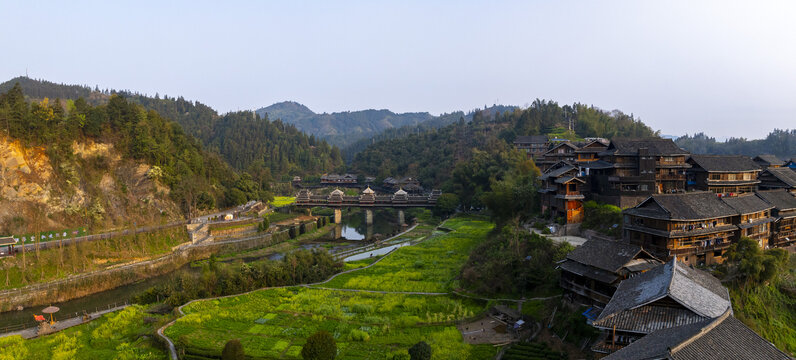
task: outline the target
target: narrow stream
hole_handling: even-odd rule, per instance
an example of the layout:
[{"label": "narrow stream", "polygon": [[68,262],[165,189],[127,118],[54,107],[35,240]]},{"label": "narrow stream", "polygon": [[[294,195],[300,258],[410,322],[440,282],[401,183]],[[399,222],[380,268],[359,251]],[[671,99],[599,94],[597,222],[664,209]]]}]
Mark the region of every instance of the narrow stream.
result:
[{"label": "narrow stream", "polygon": [[[90,313],[98,309],[106,308],[114,303],[121,304],[130,300],[138,294],[151,287],[171,283],[175,278],[188,274],[196,273],[201,271],[201,267],[188,264],[171,273],[146,279],[138,282],[113,289],[64,302],[26,308],[21,311],[13,311],[0,313],[0,333],[4,333],[4,327],[15,326],[22,324],[35,325],[33,314],[40,315],[42,309],[50,305],[58,306],[61,310],[55,314],[56,319],[61,318],[70,318],[85,311]],[[338,252],[365,245],[351,244],[350,242],[369,240],[379,237],[385,238],[401,230],[397,220],[397,211],[389,209],[374,210],[373,224],[367,227],[364,211],[345,212],[341,223],[327,235],[320,238],[318,242],[300,244],[301,248],[310,249],[323,247],[324,243],[332,243],[331,247],[326,249],[331,253]],[[272,253],[237,258],[230,260],[221,259],[218,261],[239,261],[248,263],[265,259],[275,261],[283,259],[286,253]]]}]

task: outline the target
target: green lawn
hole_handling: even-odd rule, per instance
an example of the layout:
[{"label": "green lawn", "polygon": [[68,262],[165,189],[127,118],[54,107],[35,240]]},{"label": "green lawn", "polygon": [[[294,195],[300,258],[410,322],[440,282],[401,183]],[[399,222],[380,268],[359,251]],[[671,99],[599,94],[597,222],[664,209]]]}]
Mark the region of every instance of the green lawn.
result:
[{"label": "green lawn", "polygon": [[[222,299],[196,302],[184,308],[186,315],[166,330],[166,334],[192,353],[200,355],[218,356],[226,341],[235,338],[240,339],[249,357],[297,359],[306,338],[317,330],[325,330],[333,334],[340,350],[340,359],[390,359],[397,353],[405,354],[410,346],[422,340],[432,345],[434,359],[481,359],[494,357],[497,349],[489,345],[475,346],[465,344],[455,326],[456,321],[476,315],[485,309],[486,303],[445,295],[436,296],[372,293],[299,287],[262,290],[250,294]],[[493,224],[476,217],[462,217],[446,221],[445,226],[455,230],[450,233],[432,233],[430,238],[418,245],[401,248],[370,268],[344,275],[324,286],[343,288],[348,284],[353,288],[393,291],[447,292],[453,285],[453,281],[473,246],[485,238]],[[429,234],[428,229],[420,229],[422,233]]]},{"label": "green lawn", "polygon": [[121,311],[108,314],[97,320],[46,336],[30,340],[24,340],[19,336],[0,338],[0,360],[45,359],[63,360],[70,359],[83,360],[118,359],[136,359],[145,360],[168,359],[168,354],[150,339],[140,336],[146,333],[152,333],[168,320],[164,317],[145,313],[143,307],[137,306],[131,306]]}]

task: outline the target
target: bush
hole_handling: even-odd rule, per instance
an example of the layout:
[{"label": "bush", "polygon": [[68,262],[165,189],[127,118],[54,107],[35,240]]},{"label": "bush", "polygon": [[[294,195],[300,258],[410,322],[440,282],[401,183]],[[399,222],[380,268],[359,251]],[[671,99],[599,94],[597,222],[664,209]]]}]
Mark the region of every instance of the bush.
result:
[{"label": "bush", "polygon": [[594,201],[588,201],[584,203],[584,219],[580,227],[587,229],[591,229],[606,235],[617,237],[621,234],[622,216],[622,212],[620,208],[609,204],[601,204]]},{"label": "bush", "polygon": [[414,345],[408,350],[411,360],[430,360],[432,351],[430,345],[423,341],[420,341]]},{"label": "bush", "polygon": [[222,352],[222,360],[245,360],[245,355],[244,350],[241,343],[238,339],[232,339],[227,342]]},{"label": "bush", "polygon": [[331,334],[325,331],[318,331],[309,337],[301,351],[302,358],[306,360],[330,360],[335,358],[337,354],[337,347],[334,339]]}]

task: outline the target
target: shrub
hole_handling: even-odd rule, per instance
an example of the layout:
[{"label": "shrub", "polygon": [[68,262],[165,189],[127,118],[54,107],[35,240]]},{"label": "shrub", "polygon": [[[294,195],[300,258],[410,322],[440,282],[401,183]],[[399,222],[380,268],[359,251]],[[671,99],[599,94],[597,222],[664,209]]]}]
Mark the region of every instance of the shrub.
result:
[{"label": "shrub", "polygon": [[301,351],[302,358],[306,360],[330,360],[335,358],[337,354],[337,347],[334,339],[331,334],[325,331],[318,331],[309,337]]},{"label": "shrub", "polygon": [[245,360],[245,353],[241,343],[238,339],[232,339],[227,342],[222,352],[222,360]]},{"label": "shrub", "polygon": [[408,350],[411,360],[430,360],[432,351],[430,345],[423,341],[420,341],[414,345]]}]

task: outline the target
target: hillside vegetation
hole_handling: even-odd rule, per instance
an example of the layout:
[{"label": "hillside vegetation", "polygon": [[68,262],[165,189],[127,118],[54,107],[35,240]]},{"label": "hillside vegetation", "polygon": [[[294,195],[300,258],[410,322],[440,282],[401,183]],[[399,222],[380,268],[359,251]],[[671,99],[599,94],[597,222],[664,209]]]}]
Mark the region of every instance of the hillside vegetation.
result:
[{"label": "hillside vegetation", "polygon": [[[528,109],[508,111],[490,116],[480,112],[475,113],[472,121],[466,122],[464,118],[448,126],[375,143],[369,146],[355,156],[352,166],[356,172],[375,175],[379,177],[393,176],[397,174],[416,177],[427,187],[440,186],[450,179],[453,170],[457,163],[469,161],[473,156],[474,150],[487,151],[495,153],[509,149],[514,139],[519,135],[553,134],[574,139],[585,137],[645,137],[658,135],[653,130],[634,117],[618,111],[609,112],[579,104],[561,106],[551,101],[536,100]],[[574,133],[565,130],[571,119],[576,123]]]},{"label": "hillside vegetation", "polygon": [[105,105],[92,106],[82,99],[64,101],[45,99],[27,102],[20,85],[0,95],[0,119],[5,135],[0,144],[0,161],[5,161],[1,203],[5,204],[0,224],[6,225],[0,232],[41,231],[51,227],[85,225],[105,227],[160,220],[152,217],[181,218],[183,214],[220,205],[235,205],[250,199],[268,197],[266,190],[247,176],[240,176],[217,156],[204,150],[201,144],[185,134],[179,125],[118,95],[111,95]]},{"label": "hillside vegetation", "polygon": [[12,88],[17,81],[29,99],[39,101],[45,97],[75,100],[82,97],[86,103],[93,105],[106,105],[114,94],[149,110],[155,110],[162,118],[172,120],[179,124],[185,133],[198,139],[207,151],[216,153],[238,171],[246,171],[261,188],[274,178],[289,178],[294,175],[315,174],[340,170],[343,162],[339,149],[315,137],[304,134],[294,126],[278,120],[272,121],[265,117],[259,117],[249,111],[233,112],[221,115],[210,107],[197,101],[190,101],[183,98],[157,95],[152,97],[128,91],[104,90],[83,86],[58,84],[47,81],[18,77],[0,85],[0,91]]}]

